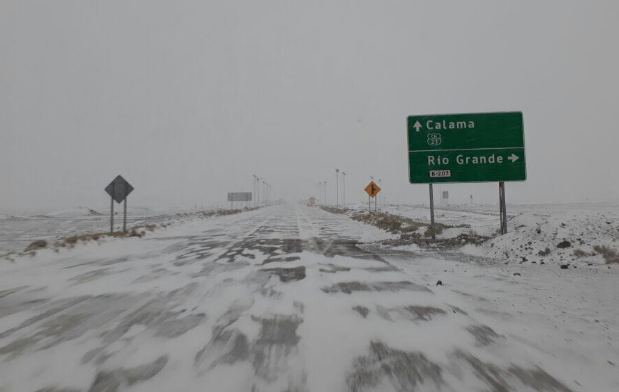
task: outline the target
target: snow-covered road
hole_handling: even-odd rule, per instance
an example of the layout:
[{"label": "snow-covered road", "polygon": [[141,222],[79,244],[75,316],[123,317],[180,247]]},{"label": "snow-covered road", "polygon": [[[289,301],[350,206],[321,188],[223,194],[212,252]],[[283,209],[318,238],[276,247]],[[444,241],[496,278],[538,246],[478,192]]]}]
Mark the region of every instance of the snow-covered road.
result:
[{"label": "snow-covered road", "polygon": [[13,262],[0,262],[0,392],[223,391],[493,391],[619,391],[619,336],[617,272],[602,267],[565,271],[540,266],[535,270],[455,256],[443,257],[436,253],[399,251],[371,244],[394,236],[384,231],[320,209],[297,206],[276,206],[231,216],[194,220],[138,238],[120,239],[82,245],[56,253],[51,248]]}]

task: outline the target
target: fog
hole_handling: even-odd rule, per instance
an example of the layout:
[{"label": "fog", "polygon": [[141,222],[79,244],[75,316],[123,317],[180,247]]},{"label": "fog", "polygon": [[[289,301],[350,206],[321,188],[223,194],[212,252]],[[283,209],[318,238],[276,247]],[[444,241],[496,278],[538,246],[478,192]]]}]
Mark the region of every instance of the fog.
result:
[{"label": "fog", "polygon": [[[619,197],[615,158],[619,140],[616,121],[619,98],[619,4],[615,1],[302,1],[37,1],[1,0],[0,11],[0,210],[85,206],[104,209],[110,201],[102,189],[120,173],[136,188],[128,201],[133,205],[156,207],[212,206],[224,202],[227,191],[252,191],[253,173],[272,183],[274,196],[291,201],[319,195],[317,182],[328,180],[328,202],[335,199],[335,168],[346,171],[347,203],[367,200],[363,189],[371,177],[380,178],[387,202],[427,203],[427,185],[409,185],[405,117],[417,114],[516,111],[524,112],[528,181],[507,184],[507,203],[615,200]],[[497,184],[442,185],[441,190],[450,190],[451,202],[468,202],[472,193],[476,202],[498,202]]]}]

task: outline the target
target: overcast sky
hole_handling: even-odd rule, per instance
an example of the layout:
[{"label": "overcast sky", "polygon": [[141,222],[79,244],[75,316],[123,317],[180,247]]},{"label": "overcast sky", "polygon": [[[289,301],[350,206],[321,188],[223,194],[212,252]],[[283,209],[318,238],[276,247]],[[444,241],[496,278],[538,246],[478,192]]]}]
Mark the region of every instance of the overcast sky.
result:
[{"label": "overcast sky", "polygon": [[[172,1],[0,0],[0,209],[68,208],[77,206],[106,207],[109,199],[102,189],[119,173],[137,188],[129,200],[132,205],[182,207],[223,202],[227,191],[252,191],[252,173],[263,177],[273,185],[275,194],[292,201],[318,193],[318,180],[328,180],[330,201],[335,198],[335,167],[347,172],[347,200],[365,201],[363,190],[371,175],[381,178],[387,201],[427,203],[427,185],[409,185],[407,174],[406,117],[413,114],[520,111],[524,113],[528,169],[527,182],[506,184],[508,203],[601,200],[617,200],[619,193],[617,154],[619,147],[619,1],[342,1],[338,0],[286,1]],[[442,185],[451,192],[452,202],[467,202],[471,193],[479,203],[498,200],[497,184]]]}]

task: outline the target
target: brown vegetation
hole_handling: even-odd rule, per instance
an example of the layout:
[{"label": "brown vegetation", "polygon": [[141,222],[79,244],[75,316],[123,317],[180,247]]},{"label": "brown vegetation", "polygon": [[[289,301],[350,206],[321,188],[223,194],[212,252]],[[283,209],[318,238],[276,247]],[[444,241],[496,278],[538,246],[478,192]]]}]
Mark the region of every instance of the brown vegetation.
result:
[{"label": "brown vegetation", "polygon": [[607,264],[615,263],[619,264],[619,254],[617,251],[606,246],[602,246],[596,245],[595,247],[594,245],[594,250],[603,256],[606,261]]},{"label": "brown vegetation", "polygon": [[347,213],[352,210],[345,208],[333,207],[325,206],[320,207],[320,208],[328,212],[336,214],[347,214]]},{"label": "brown vegetation", "polygon": [[589,257],[594,256],[597,254],[593,252],[591,253],[586,252],[581,249],[575,249],[573,252],[574,256],[578,258]]},{"label": "brown vegetation", "polygon": [[[170,226],[172,222],[160,224],[148,224],[136,226],[125,232],[112,232],[90,233],[62,238],[50,245],[46,240],[37,240],[32,243],[21,253],[11,252],[0,256],[13,262],[15,256],[24,255],[28,255],[32,256],[36,255],[36,250],[39,250],[48,248],[52,249],[56,252],[62,248],[73,248],[79,243],[86,243],[92,241],[99,241],[108,238],[141,238],[146,235],[146,232],[152,232],[158,228],[164,228]],[[247,211],[255,210],[257,208],[245,208],[243,209],[204,211],[189,213],[182,213],[173,215],[172,218],[204,218],[216,216],[224,216],[238,214]]]},{"label": "brown vegetation", "polygon": [[[419,228],[426,228],[423,234],[423,236],[427,237],[431,236],[430,228],[428,223],[412,220],[412,219],[390,214],[385,212],[370,213],[358,212],[350,217],[355,220],[370,224],[392,233],[414,238],[421,238],[422,236],[419,232]],[[443,232],[443,230],[453,227],[451,226],[439,223],[435,223],[435,233],[439,234]],[[461,227],[469,227],[467,226],[458,226]]]},{"label": "brown vegetation", "polygon": [[35,251],[35,250],[39,249],[46,248],[48,245],[47,241],[43,240],[37,240],[30,244],[24,251],[25,252]]},{"label": "brown vegetation", "polygon": [[[373,212],[371,213],[358,211],[353,213],[350,217],[354,220],[375,226],[391,233],[400,234],[400,239],[383,241],[384,244],[400,245],[406,243],[414,243],[423,246],[435,245],[448,247],[455,246],[461,246],[467,244],[480,244],[489,239],[478,235],[473,232],[461,234],[454,238],[430,240],[431,232],[429,223],[418,221],[408,218],[383,212]],[[441,234],[445,229],[452,228],[470,228],[470,226],[465,224],[456,226],[451,226],[440,223],[435,223],[435,234]],[[346,214],[352,211],[344,208],[326,207],[323,206],[322,209],[328,212],[336,214]],[[425,229],[422,234],[420,229]]]}]

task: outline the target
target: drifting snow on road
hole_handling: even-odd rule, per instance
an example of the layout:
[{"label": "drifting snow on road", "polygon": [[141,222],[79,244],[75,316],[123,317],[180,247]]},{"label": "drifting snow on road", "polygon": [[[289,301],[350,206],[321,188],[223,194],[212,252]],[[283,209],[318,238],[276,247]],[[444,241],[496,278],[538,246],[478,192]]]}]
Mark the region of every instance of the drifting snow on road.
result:
[{"label": "drifting snow on road", "polygon": [[35,256],[0,263],[0,392],[37,391],[255,391],[610,391],[619,390],[619,322],[617,312],[616,270],[600,266],[564,271],[549,266],[489,263],[486,258],[427,250],[406,251],[377,244],[397,237],[379,229],[321,209],[295,206],[277,206],[225,217],[192,221],[145,236],[79,245],[69,250],[42,250]]}]

